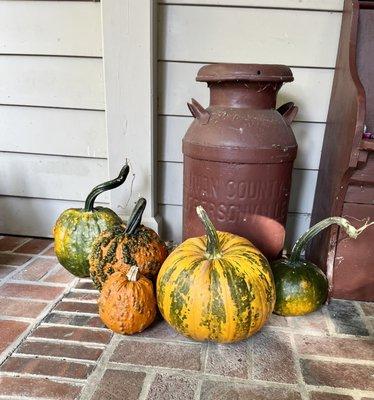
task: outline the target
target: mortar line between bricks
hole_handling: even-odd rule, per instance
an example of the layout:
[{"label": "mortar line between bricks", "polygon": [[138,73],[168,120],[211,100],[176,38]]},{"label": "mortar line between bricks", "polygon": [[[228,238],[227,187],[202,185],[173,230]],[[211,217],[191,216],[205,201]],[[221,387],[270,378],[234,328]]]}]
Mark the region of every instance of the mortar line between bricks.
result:
[{"label": "mortar line between bricks", "polygon": [[277,331],[287,333],[291,333],[299,335],[326,338],[356,339],[362,341],[372,341],[374,337],[366,336],[358,336],[353,334],[335,333],[329,334],[331,333],[314,331],[311,330],[306,332],[305,329],[299,328],[276,327],[271,326],[267,326],[262,329],[264,331]]},{"label": "mortar line between bricks", "polygon": [[373,326],[367,321],[367,317],[364,312],[361,306],[357,301],[353,301],[354,305],[360,316],[365,325],[365,326],[368,331],[370,336],[374,336],[374,326]]},{"label": "mortar line between bricks", "polygon": [[[14,250],[11,254],[19,255],[32,256],[44,258],[56,258],[56,256],[49,256],[42,254],[46,249],[45,249],[38,253],[18,253],[15,251]],[[57,261],[56,261],[57,263],[59,262]]]},{"label": "mortar line between bricks", "polygon": [[72,328],[76,328],[83,329],[89,331],[105,332],[109,332],[110,331],[106,328],[97,327],[93,327],[77,325],[66,324],[56,323],[42,322],[40,325],[40,326],[45,327],[53,327]]},{"label": "mortar line between bricks", "polygon": [[86,383],[86,379],[81,379],[65,377],[53,376],[55,375],[34,374],[26,372],[16,372],[0,371],[0,377],[19,377],[19,376],[27,378],[32,378],[36,379],[38,378],[52,380],[59,383],[67,383],[72,384],[75,386],[82,386]]},{"label": "mortar line between bricks", "polygon": [[82,345],[88,347],[90,346],[88,345],[93,345],[99,348],[103,348],[107,346],[109,342],[107,344],[103,343],[93,342],[88,342],[76,340],[67,340],[51,338],[48,338],[36,336],[30,336],[27,340],[32,339],[33,342],[35,338],[37,342],[38,341],[41,341],[51,343],[51,342],[55,343],[64,344]]},{"label": "mortar line between bricks", "polygon": [[72,341],[59,339],[55,339],[39,337],[33,336],[35,337],[29,336],[26,341],[35,342],[43,342],[60,344],[75,345],[79,344],[80,346],[81,344],[86,347],[98,349],[102,349],[108,345],[106,344],[98,343],[94,342],[90,342]]},{"label": "mortar line between bricks", "polygon": [[57,310],[52,310],[53,313],[69,316],[75,316],[79,315],[92,317],[93,316],[100,316],[96,313],[91,313],[76,311],[67,311],[61,310],[55,309]]},{"label": "mortar line between bricks", "polygon": [[[17,284],[19,284],[33,286],[53,287],[58,287],[60,288],[70,284],[63,283],[47,282],[41,281],[37,281],[18,279],[12,279],[8,280],[8,283]],[[21,271],[22,270],[18,271],[21,272]],[[75,280],[74,278],[73,282]]]},{"label": "mortar line between bricks", "polygon": [[307,389],[310,391],[316,391],[324,393],[325,392],[336,394],[353,396],[356,395],[360,397],[366,396],[374,396],[374,391],[367,391],[359,389],[355,389],[339,388],[327,386],[306,385]]},{"label": "mortar line between bricks", "polygon": [[[15,268],[15,270],[7,275],[7,276],[0,280],[0,290],[2,286],[7,283],[17,274],[23,269],[33,262],[33,261],[38,257],[34,255],[27,261],[23,264],[19,266],[9,265],[5,264],[1,264],[1,266],[9,266]],[[12,254],[14,253],[10,253],[8,254]]]},{"label": "mortar line between bricks", "polygon": [[120,339],[123,341],[150,343],[154,344],[155,342],[159,343],[163,343],[172,345],[176,345],[176,344],[180,345],[187,346],[191,345],[196,347],[200,346],[201,348],[202,344],[201,342],[183,340],[171,339],[171,340],[159,338],[148,337],[144,337],[138,336],[139,337],[129,336],[124,336]]},{"label": "mortar line between bricks", "polygon": [[335,324],[334,324],[327,307],[323,307],[322,306],[321,311],[325,318],[328,330],[331,335],[336,335],[337,333],[335,328]]},{"label": "mortar line between bricks", "polygon": [[202,371],[194,370],[190,370],[157,366],[134,364],[127,364],[110,361],[107,366],[108,369],[122,370],[126,371],[143,372],[148,372],[156,371],[170,375],[179,376],[188,376],[197,379],[205,378],[217,382],[234,383],[245,384],[254,383],[264,387],[275,388],[284,388],[298,390],[297,384],[257,380],[253,380],[250,382],[246,379],[235,377],[215,374],[207,373],[202,373]]},{"label": "mortar line between bricks", "polygon": [[138,397],[138,400],[146,400],[148,396],[151,386],[155,379],[156,375],[156,371],[152,371],[154,372],[147,373],[143,382],[142,389]]},{"label": "mortar line between bricks", "polygon": [[28,323],[30,324],[34,322],[35,318],[19,317],[18,316],[0,315],[0,320],[7,320],[23,322]]},{"label": "mortar line between bricks", "polygon": [[48,279],[49,276],[53,275],[56,271],[60,269],[61,265],[57,261],[55,266],[45,274],[44,274],[42,278],[41,278],[43,282],[46,282],[45,279]]},{"label": "mortar line between bricks", "polygon": [[0,298],[4,298],[8,300],[22,300],[31,301],[39,303],[43,303],[47,305],[50,301],[51,300],[44,300],[31,298],[19,297],[9,296],[5,296],[1,295],[1,286],[0,288]]},{"label": "mortar line between bricks", "polygon": [[354,359],[339,357],[326,356],[320,355],[316,355],[302,354],[298,356],[302,359],[317,361],[328,362],[338,363],[345,364],[363,365],[370,366],[374,366],[374,360],[368,360]]},{"label": "mortar line between bricks", "polygon": [[117,346],[120,342],[120,335],[114,334],[111,340],[107,346],[104,350],[97,362],[97,366],[88,378],[86,384],[83,389],[80,395],[80,400],[88,400],[92,397],[98,386],[98,382],[100,382],[105,372],[108,368],[109,360]]},{"label": "mortar line between bricks", "polygon": [[290,341],[294,363],[296,371],[299,391],[303,400],[309,400],[309,395],[304,382],[302,371],[300,363],[300,359],[296,344],[293,333],[291,333],[290,336]]},{"label": "mortar line between bricks", "polygon": [[34,359],[32,358],[45,359],[55,361],[65,361],[74,362],[86,365],[96,365],[96,361],[94,360],[90,360],[74,358],[70,358],[66,356],[56,356],[44,355],[28,353],[21,353],[15,352],[17,353],[13,353],[10,357],[16,357],[28,359],[29,358]]},{"label": "mortar line between bricks", "polygon": [[97,302],[97,300],[86,300],[71,298],[64,298],[63,297],[62,302],[67,303],[71,303],[88,304],[96,304]]},{"label": "mortar line between bricks", "polygon": [[30,242],[33,239],[29,238],[24,238],[25,240],[21,243],[14,247],[11,251],[12,252],[14,252],[25,244]]},{"label": "mortar line between bricks", "polygon": [[194,400],[200,400],[201,396],[201,393],[203,381],[202,379],[199,379],[197,383],[197,385],[194,396]]},{"label": "mortar line between bricks", "polygon": [[84,293],[88,294],[95,293],[99,293],[97,289],[84,289],[76,288],[72,288],[71,292],[74,293]]},{"label": "mortar line between bricks", "polygon": [[[5,349],[0,355],[0,366],[3,362],[7,358],[16,350],[26,337],[30,335],[41,322],[50,312],[51,310],[61,299],[70,289],[70,287],[75,283],[74,279],[70,284],[66,285],[66,286],[62,293],[53,300],[50,300],[49,303],[45,308],[43,312],[36,318],[35,317],[34,323],[31,323],[28,328],[26,328],[24,332]],[[0,288],[1,291],[1,285]]]}]

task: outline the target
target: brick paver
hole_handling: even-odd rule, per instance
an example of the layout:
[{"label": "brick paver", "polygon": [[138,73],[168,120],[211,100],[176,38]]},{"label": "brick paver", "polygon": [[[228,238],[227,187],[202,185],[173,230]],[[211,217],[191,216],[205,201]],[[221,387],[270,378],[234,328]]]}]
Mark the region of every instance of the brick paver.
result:
[{"label": "brick paver", "polygon": [[272,315],[265,328],[248,340],[234,344],[197,343],[177,333],[160,317],[144,332],[130,337],[115,335],[103,325],[98,315],[97,299],[99,294],[89,279],[76,279],[59,264],[49,240],[44,240],[5,236],[0,239],[0,353],[0,398],[82,400],[283,400],[374,400],[374,394],[374,311],[374,303],[368,303],[334,300],[322,310],[304,317],[288,318]]}]

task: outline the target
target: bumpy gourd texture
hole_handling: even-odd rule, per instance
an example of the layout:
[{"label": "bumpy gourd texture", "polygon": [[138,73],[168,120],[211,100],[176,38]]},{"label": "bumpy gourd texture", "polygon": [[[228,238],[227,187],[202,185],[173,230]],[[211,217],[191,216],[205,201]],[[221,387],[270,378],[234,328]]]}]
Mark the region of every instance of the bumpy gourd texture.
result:
[{"label": "bumpy gourd texture", "polygon": [[285,316],[301,316],[315,311],[319,309],[327,299],[328,291],[328,282],[326,277],[321,270],[312,263],[307,261],[298,261],[293,265],[287,260],[279,260],[272,263],[272,267],[276,288],[276,301],[274,313]]},{"label": "bumpy gourd texture", "polygon": [[220,342],[232,342],[244,339],[258,331],[264,324],[273,310],[275,299],[275,288],[272,274],[267,260],[248,240],[229,233],[218,232],[220,247],[220,258],[209,260],[206,255],[206,236],[188,239],[173,251],[166,260],[159,273],[157,280],[157,299],[159,308],[165,320],[181,334],[199,341],[210,340]]},{"label": "bumpy gourd texture", "polygon": [[59,262],[70,272],[75,276],[84,277],[89,276],[89,268],[88,257],[92,247],[93,242],[101,232],[113,227],[122,223],[121,218],[111,210],[107,208],[97,207],[92,212],[74,208],[66,210],[61,214],[55,224],[53,231],[55,241],[54,244],[54,249]]},{"label": "bumpy gourd texture", "polygon": [[167,249],[165,244],[153,230],[142,225],[132,234],[125,234],[125,226],[121,225],[100,234],[93,244],[89,259],[91,277],[96,287],[101,290],[103,284],[110,275],[117,271],[123,271],[125,264],[138,266],[140,273],[151,279],[155,277],[167,256]]},{"label": "bumpy gourd texture", "polygon": [[99,298],[99,315],[103,322],[107,327],[115,332],[128,335],[140,332],[149,326],[154,321],[157,311],[156,301],[152,282],[143,276],[140,276],[136,282],[129,281],[124,273],[116,272],[110,276],[104,285]]}]

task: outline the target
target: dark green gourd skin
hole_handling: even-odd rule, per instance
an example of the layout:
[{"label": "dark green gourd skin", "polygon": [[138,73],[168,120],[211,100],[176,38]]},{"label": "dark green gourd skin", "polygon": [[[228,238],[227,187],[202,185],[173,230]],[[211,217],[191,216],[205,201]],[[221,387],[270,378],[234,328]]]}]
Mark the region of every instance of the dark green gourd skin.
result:
[{"label": "dark green gourd skin", "polygon": [[100,184],[93,188],[87,197],[83,209],[72,208],[64,211],[58,218],[53,229],[54,241],[55,239],[54,247],[55,253],[61,265],[74,275],[80,277],[89,277],[89,264],[88,259],[92,246],[93,242],[101,232],[113,227],[121,224],[122,220],[115,212],[108,208],[100,207],[94,208],[94,202],[98,195],[108,190],[116,188],[125,182],[129,172],[129,166],[126,164],[121,170],[117,178]]},{"label": "dark green gourd skin", "polygon": [[355,239],[368,227],[374,223],[370,223],[366,222],[363,226],[357,229],[346,219],[341,217],[330,217],[319,222],[310,228],[297,240],[292,249],[289,259],[284,258],[276,261],[271,264],[276,288],[276,302],[274,310],[275,313],[283,316],[295,316],[304,315],[315,311],[319,309],[327,299],[329,290],[329,283],[327,278],[320,268],[311,262],[304,259],[301,254],[308,242],[315,236],[323,230],[333,224],[339,225],[347,234],[351,238]]},{"label": "dark green gourd skin", "polygon": [[275,282],[276,292],[276,300],[274,313],[285,316],[295,316],[304,315],[316,311],[323,305],[327,298],[328,292],[328,281],[324,273],[313,263],[303,260],[298,261],[292,264],[287,259],[272,262],[272,269]]},{"label": "dark green gourd skin", "polygon": [[97,207],[93,211],[85,212],[81,209],[68,209],[62,214],[57,221],[54,229],[55,243],[55,253],[60,263],[70,272],[74,275],[80,277],[89,277],[89,267],[88,258],[94,241],[101,232],[121,224],[122,222],[121,218],[109,208]]}]

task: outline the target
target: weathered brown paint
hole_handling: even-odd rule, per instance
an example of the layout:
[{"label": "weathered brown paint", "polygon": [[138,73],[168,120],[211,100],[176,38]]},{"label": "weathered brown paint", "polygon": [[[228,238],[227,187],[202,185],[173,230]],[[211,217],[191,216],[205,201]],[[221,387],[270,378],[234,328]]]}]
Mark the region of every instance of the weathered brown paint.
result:
[{"label": "weathered brown paint", "polygon": [[[374,16],[374,3],[369,1],[345,0],[336,66],[320,166],[312,215],[312,224],[330,216],[344,216],[354,224],[361,225],[366,218],[374,219],[374,140],[362,139],[365,125],[371,133],[374,128],[374,71],[372,62],[374,54],[373,36]],[[370,228],[355,240],[347,239],[335,226],[319,235],[312,241],[307,257],[327,272],[330,283],[330,295],[340,298],[370,301],[374,301],[374,291],[373,268],[374,264],[373,229]]]},{"label": "weathered brown paint", "polygon": [[287,67],[279,65],[235,64],[216,64],[202,67],[197,76],[198,81],[207,82],[210,90],[210,106],[206,109],[195,100],[188,104],[194,119],[183,140],[184,165],[183,226],[183,237],[187,238],[204,234],[203,226],[199,223],[195,210],[197,205],[201,205],[205,208],[218,230],[231,232],[250,239],[269,258],[275,258],[283,248],[291,182],[291,173],[297,150],[297,144],[290,125],[298,110],[292,103],[288,103],[276,110],[276,96],[283,83],[293,81],[292,71]]}]

